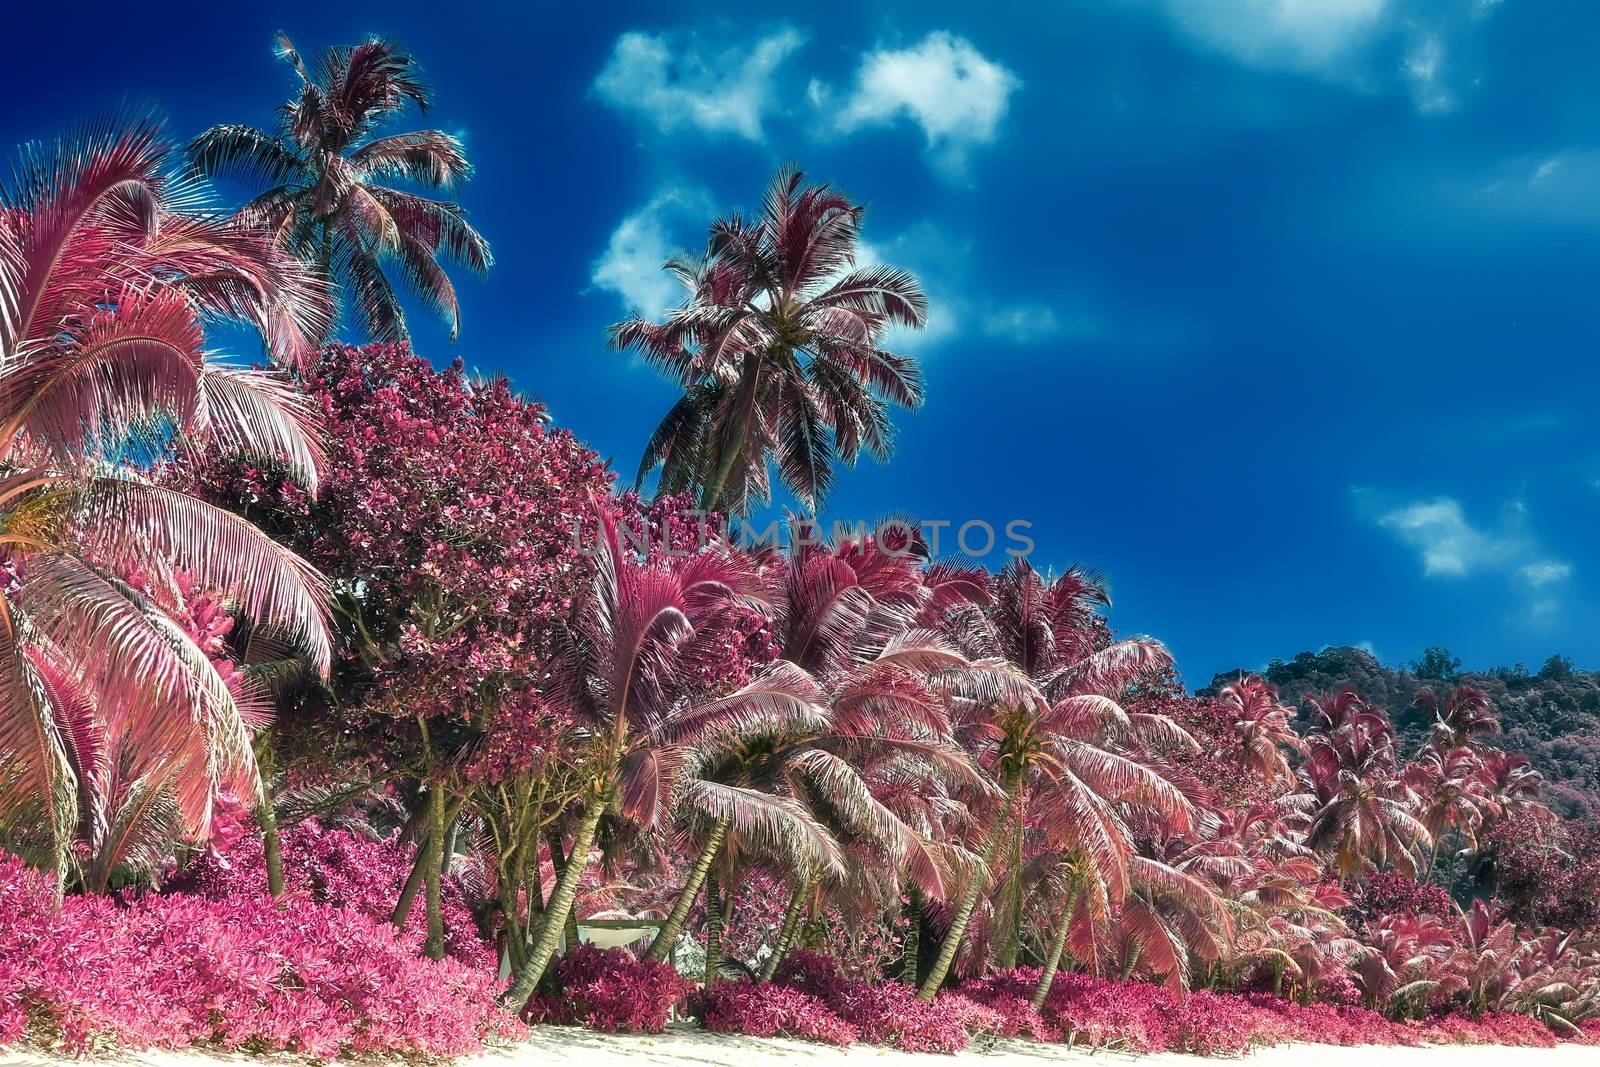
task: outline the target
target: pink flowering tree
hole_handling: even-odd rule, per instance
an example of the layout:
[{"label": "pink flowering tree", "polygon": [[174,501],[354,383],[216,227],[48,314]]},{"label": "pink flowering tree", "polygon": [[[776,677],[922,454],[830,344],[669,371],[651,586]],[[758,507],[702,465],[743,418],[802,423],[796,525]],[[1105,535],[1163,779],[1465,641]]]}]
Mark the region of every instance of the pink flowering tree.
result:
[{"label": "pink flowering tree", "polygon": [[437,958],[443,951],[438,875],[450,826],[476,787],[531,777],[551,739],[532,691],[550,656],[554,623],[570,610],[591,569],[574,531],[591,500],[608,497],[611,477],[597,456],[564,431],[552,430],[542,406],[519,397],[504,379],[476,380],[458,362],[440,372],[402,345],[325,347],[301,376],[328,428],[331,462],[320,498],[310,499],[276,466],[234,464],[185,473],[299,548],[332,579],[342,640],[328,702],[345,739],[356,738],[360,756],[376,761],[386,775],[416,783],[424,847],[395,919],[401,923],[421,882],[431,923],[427,949]]}]

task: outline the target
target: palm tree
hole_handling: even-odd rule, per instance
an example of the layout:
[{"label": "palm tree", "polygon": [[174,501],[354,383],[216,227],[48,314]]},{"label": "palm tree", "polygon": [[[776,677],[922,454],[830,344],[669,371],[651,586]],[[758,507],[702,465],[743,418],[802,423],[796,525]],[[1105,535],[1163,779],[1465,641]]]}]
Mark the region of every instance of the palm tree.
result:
[{"label": "palm tree", "polygon": [[917,361],[880,348],[889,326],[923,327],[927,302],[914,276],[889,266],[857,266],[863,208],[827,185],[805,185],[801,172],[787,165],[772,179],[759,219],[749,220],[736,215],[713,222],[706,251],[700,259],[677,258],[664,265],[687,289],[686,301],[661,323],[635,317],[610,328],[615,349],[635,350],[677,381],[684,394],[665,416],[646,446],[637,481],[659,466],[661,493],[697,492],[702,508],[740,515],[770,497],[768,461],[776,458],[781,479],[806,508],[814,512],[833,484],[835,459],[853,465],[863,448],[881,462],[889,457],[894,439],[886,405],[916,408],[923,398]]},{"label": "palm tree", "polygon": [[1413,811],[1416,799],[1397,774],[1393,730],[1387,717],[1349,689],[1310,698],[1319,723],[1306,737],[1308,755],[1302,770],[1317,805],[1307,832],[1307,845],[1329,854],[1334,868],[1342,879],[1355,875],[1368,861],[1381,869],[1387,863],[1413,873],[1418,867],[1417,849],[1430,846],[1432,837]]},{"label": "palm tree", "polygon": [[294,68],[301,82],[298,96],[282,105],[274,132],[240,124],[216,125],[193,140],[186,151],[192,172],[207,177],[225,176],[268,186],[240,209],[241,218],[268,227],[285,247],[350,292],[373,339],[398,342],[409,337],[404,312],[392,278],[395,271],[415,297],[450,324],[452,342],[459,331],[460,311],[455,289],[440,260],[482,273],[493,263],[489,246],[455,202],[431,198],[386,183],[398,182],[425,191],[450,191],[472,172],[459,139],[436,129],[385,135],[380,130],[412,103],[425,113],[431,97],[410,55],[396,43],[374,38],[355,47],[328,49],[312,75],[286,35],[277,35],[278,54]]},{"label": "palm tree", "polygon": [[1443,752],[1429,744],[1418,759],[1405,767],[1402,776],[1405,785],[1418,799],[1420,819],[1434,839],[1423,879],[1431,876],[1446,834],[1454,834],[1468,848],[1474,847],[1476,836],[1492,803],[1486,795],[1485,771],[1482,759],[1474,749],[1462,745]]},{"label": "palm tree", "polygon": [[[854,884],[828,887],[867,897],[905,888],[920,900],[943,900],[952,871],[965,863],[966,851],[943,837],[938,799],[961,787],[982,794],[988,783],[954,739],[946,709],[931,683],[938,673],[965,668],[967,662],[933,627],[951,608],[987,596],[982,572],[939,565],[924,568],[918,551],[887,551],[871,537],[824,547],[803,523],[794,536],[775,609],[774,634],[781,656],[804,667],[829,694],[829,724],[814,740],[808,760],[827,759],[796,781],[805,803],[863,863]],[[763,974],[771,976],[792,944],[801,909],[818,891],[818,872],[801,872]],[[853,801],[842,789],[856,791]]]},{"label": "palm tree", "polygon": [[1434,716],[1434,722],[1428,743],[1442,753],[1472,743],[1481,735],[1500,732],[1500,724],[1492,709],[1488,695],[1480,689],[1466,685],[1459,685],[1449,692],[1442,703],[1432,690],[1425,688],[1418,691],[1413,704]]},{"label": "palm tree", "polygon": [[597,506],[601,532],[596,574],[590,594],[574,609],[545,697],[555,714],[574,722],[574,750],[586,747],[583,788],[577,798],[571,846],[543,914],[542,926],[503,1000],[520,1008],[535,988],[557,947],[603,817],[608,813],[644,831],[654,830],[679,804],[687,804],[707,821],[709,834],[736,832],[754,840],[764,830],[778,835],[793,830],[792,814],[735,785],[685,775],[684,754],[714,736],[746,726],[814,713],[822,694],[801,669],[781,661],[733,693],[708,692],[694,682],[695,668],[713,654],[751,608],[765,603],[766,591],[752,562],[722,545],[688,557],[672,557],[658,564],[641,562],[624,551],[609,511]]},{"label": "palm tree", "polygon": [[1284,750],[1303,751],[1303,743],[1288,722],[1294,710],[1279,703],[1277,689],[1256,676],[1241,677],[1221,690],[1220,701],[1233,713],[1235,729],[1240,736],[1247,765],[1271,784],[1281,781],[1292,781],[1293,775]]},{"label": "palm tree", "polygon": [[140,772],[129,787],[172,797],[176,822],[197,838],[207,833],[213,799],[223,791],[254,798],[260,788],[249,737],[255,718],[176,619],[129,583],[137,572],[180,572],[263,629],[289,636],[321,672],[328,669],[327,595],[321,577],[246,521],[148,478],[151,463],[184,451],[221,449],[284,465],[314,490],[321,457],[313,411],[277,374],[219,364],[204,350],[204,319],[231,318],[257,327],[277,360],[298,365],[326,320],[325,297],[306,271],[257,228],[185,209],[185,187],[165,176],[167,149],[153,120],[105,121],[23,162],[13,187],[0,195],[0,560],[10,578],[0,595],[0,820],[27,828],[11,839],[49,859],[63,881],[65,849],[82,791],[95,789],[97,758],[110,746]]},{"label": "palm tree", "polygon": [[[1001,901],[1000,922],[1020,922],[1022,895],[1020,831],[1030,809],[1048,831],[1053,847],[1076,865],[1075,893],[1082,898],[1067,908],[1068,919],[1078,906],[1092,906],[1098,916],[1119,905],[1127,892],[1134,844],[1119,804],[1145,810],[1177,832],[1191,827],[1191,808],[1179,790],[1135,755],[1138,744],[1150,739],[1194,743],[1168,717],[1147,713],[1128,714],[1109,694],[1171,663],[1164,647],[1143,637],[1106,644],[1092,606],[1109,601],[1102,583],[1076,568],[1047,583],[1023,560],[1015,560],[994,582],[990,609],[966,608],[952,613],[950,624],[959,646],[975,666],[949,675],[953,722],[975,759],[1002,787],[1005,799],[985,826],[981,869],[970,878],[955,908],[939,954],[918,995],[930,1001],[946,977],[1002,845],[1010,844],[1015,900],[1009,911]],[[1068,921],[1062,921],[1050,945],[1040,984],[1046,995],[1066,944]]]}]

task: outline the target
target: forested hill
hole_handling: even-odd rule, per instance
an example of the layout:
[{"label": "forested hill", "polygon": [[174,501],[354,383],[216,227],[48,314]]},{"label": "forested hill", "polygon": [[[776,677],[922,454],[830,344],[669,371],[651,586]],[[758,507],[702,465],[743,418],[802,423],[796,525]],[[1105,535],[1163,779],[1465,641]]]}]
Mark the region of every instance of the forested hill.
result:
[{"label": "forested hill", "polygon": [[[1569,660],[1554,655],[1535,674],[1520,665],[1484,673],[1460,671],[1458,661],[1443,649],[1429,649],[1422,660],[1399,669],[1384,666],[1365,650],[1349,647],[1331,647],[1319,653],[1303,652],[1289,661],[1273,660],[1263,676],[1279,689],[1282,702],[1302,708],[1295,725],[1303,731],[1310,723],[1304,700],[1308,694],[1350,687],[1390,713],[1403,738],[1402,755],[1411,756],[1426,736],[1432,717],[1412,705],[1417,690],[1429,686],[1441,695],[1456,684],[1470,684],[1487,692],[1503,726],[1502,748],[1525,755],[1547,780],[1545,803],[1569,818],[1600,813],[1600,672],[1576,671]],[[1238,670],[1218,673],[1200,695],[1211,695],[1241,674]]]}]

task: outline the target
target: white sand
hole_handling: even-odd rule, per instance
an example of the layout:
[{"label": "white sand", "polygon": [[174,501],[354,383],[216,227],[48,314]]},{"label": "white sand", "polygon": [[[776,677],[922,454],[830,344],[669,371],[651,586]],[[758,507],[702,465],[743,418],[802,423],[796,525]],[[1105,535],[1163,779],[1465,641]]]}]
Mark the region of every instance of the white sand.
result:
[{"label": "white sand", "polygon": [[[685,1027],[654,1036],[600,1034],[578,1028],[539,1026],[528,1041],[458,1062],[454,1067],[544,1067],[569,1064],[576,1067],[772,1067],[796,1063],[809,1067],[1046,1067],[1055,1062],[1067,1067],[1190,1067],[1227,1062],[1173,1054],[1142,1056],[1006,1041],[985,1047],[977,1043],[958,1056],[938,1056],[859,1046],[844,1050],[804,1042],[716,1035]],[[1421,1048],[1366,1046],[1289,1045],[1257,1051],[1246,1062],[1266,1067],[1593,1067],[1600,1062],[1595,1047],[1564,1045],[1551,1049],[1526,1049],[1492,1046],[1440,1046]],[[93,1062],[118,1067],[242,1067],[259,1062],[286,1067],[302,1062],[286,1055],[267,1058],[199,1052],[129,1054]],[[7,1067],[60,1067],[68,1061],[44,1054],[0,1051],[0,1065]]]}]

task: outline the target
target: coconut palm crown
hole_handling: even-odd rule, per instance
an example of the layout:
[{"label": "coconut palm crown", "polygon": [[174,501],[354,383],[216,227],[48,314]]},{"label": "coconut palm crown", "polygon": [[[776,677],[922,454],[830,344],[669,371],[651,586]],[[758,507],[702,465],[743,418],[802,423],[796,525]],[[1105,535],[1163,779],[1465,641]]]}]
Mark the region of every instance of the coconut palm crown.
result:
[{"label": "coconut palm crown", "polygon": [[610,328],[614,348],[636,351],[677,381],[683,392],[648,441],[639,471],[640,484],[658,466],[662,493],[695,491],[703,508],[741,515],[770,497],[769,460],[776,460],[781,480],[813,512],[833,485],[835,461],[853,464],[863,449],[882,462],[894,446],[887,405],[915,408],[922,402],[921,372],[915,360],[881,348],[886,331],[894,325],[919,329],[926,323],[927,300],[913,275],[896,267],[858,264],[863,207],[827,185],[807,185],[798,169],[786,165],[773,179],[757,219],[730,216],[714,222],[703,256],[675,258],[664,265],[687,289],[687,299],[660,323],[638,316]]},{"label": "coconut palm crown", "polygon": [[[330,657],[325,589],[313,569],[244,520],[151,479],[152,463],[179,451],[223,450],[283,466],[314,491],[322,453],[314,413],[277,373],[221,364],[205,349],[205,320],[232,319],[256,326],[274,357],[291,365],[304,359],[328,315],[321,284],[259,229],[198,209],[198,189],[168,174],[168,152],[154,120],[113,118],[24,158],[11,187],[0,193],[0,565],[7,576],[0,594],[0,825],[65,878],[69,839],[82,815],[102,807],[84,792],[118,774],[175,810],[175,819],[196,838],[204,837],[215,797],[255,798],[257,778],[250,742],[251,700],[235,692],[174,615],[136,587],[153,575],[174,575],[219,597],[230,612],[291,639],[325,673]],[[123,765],[104,768],[113,750]]]},{"label": "coconut palm crown", "polygon": [[451,190],[472,172],[459,139],[436,129],[385,135],[380,129],[412,103],[425,113],[430,97],[411,56],[396,43],[375,38],[354,47],[328,49],[311,70],[286,36],[278,34],[278,54],[293,67],[300,80],[299,96],[280,106],[278,129],[269,132],[244,124],[222,124],[205,131],[187,146],[190,170],[206,177],[227,177],[268,186],[241,208],[241,217],[270,228],[285,247],[346,289],[372,338],[379,341],[406,341],[409,333],[394,274],[421,303],[451,325],[452,342],[461,327],[457,294],[441,260],[481,274],[493,263],[488,243],[467,221],[460,205],[393,186],[397,182],[424,191]]}]

